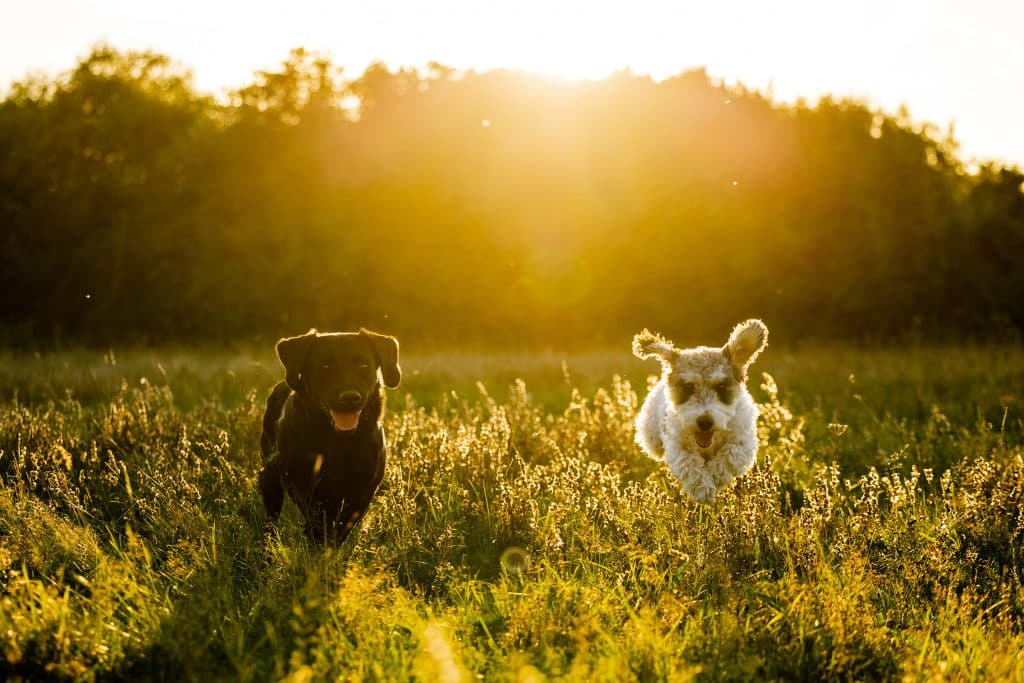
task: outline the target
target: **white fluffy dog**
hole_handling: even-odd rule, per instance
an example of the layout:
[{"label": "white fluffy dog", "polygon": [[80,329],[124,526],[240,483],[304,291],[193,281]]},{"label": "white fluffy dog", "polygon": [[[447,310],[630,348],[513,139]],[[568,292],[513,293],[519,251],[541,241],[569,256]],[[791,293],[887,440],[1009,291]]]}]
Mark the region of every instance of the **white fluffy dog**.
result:
[{"label": "white fluffy dog", "polygon": [[750,470],[755,463],[758,447],[756,425],[758,410],[745,385],[748,368],[767,344],[768,329],[761,321],[755,319],[738,324],[723,348],[703,347],[679,350],[669,341],[645,329],[633,339],[633,353],[640,358],[657,358],[662,364],[662,375],[649,393],[636,419],[636,441],[652,459],[664,461],[690,498],[704,503],[713,501],[719,489]]}]

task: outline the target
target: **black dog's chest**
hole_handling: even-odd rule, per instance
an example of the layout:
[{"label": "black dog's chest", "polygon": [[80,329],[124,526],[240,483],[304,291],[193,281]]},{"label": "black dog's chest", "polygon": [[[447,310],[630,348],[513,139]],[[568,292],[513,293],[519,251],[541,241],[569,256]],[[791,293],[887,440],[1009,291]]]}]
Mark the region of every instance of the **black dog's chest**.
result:
[{"label": "black dog's chest", "polygon": [[326,443],[308,447],[285,461],[284,476],[286,487],[293,500],[302,507],[318,507],[364,506],[369,503],[383,473],[385,456],[382,443],[369,444],[350,441],[332,440]]}]

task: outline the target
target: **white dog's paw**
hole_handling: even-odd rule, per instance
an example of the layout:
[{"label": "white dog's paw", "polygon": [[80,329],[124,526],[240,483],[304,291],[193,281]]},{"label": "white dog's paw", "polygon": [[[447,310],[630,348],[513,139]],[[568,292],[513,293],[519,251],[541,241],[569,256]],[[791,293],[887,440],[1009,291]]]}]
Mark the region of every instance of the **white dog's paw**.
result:
[{"label": "white dog's paw", "polygon": [[683,488],[684,493],[692,499],[701,503],[710,503],[714,501],[717,492],[717,488],[711,478],[705,474],[686,483]]},{"label": "white dog's paw", "polygon": [[756,448],[752,450],[745,449],[735,445],[730,444],[723,447],[719,452],[718,456],[727,460],[729,467],[737,478],[745,474],[752,468],[756,461]]},{"label": "white dog's paw", "polygon": [[717,489],[723,487],[734,479],[734,475],[728,460],[720,454],[713,458],[706,464],[706,468]]}]

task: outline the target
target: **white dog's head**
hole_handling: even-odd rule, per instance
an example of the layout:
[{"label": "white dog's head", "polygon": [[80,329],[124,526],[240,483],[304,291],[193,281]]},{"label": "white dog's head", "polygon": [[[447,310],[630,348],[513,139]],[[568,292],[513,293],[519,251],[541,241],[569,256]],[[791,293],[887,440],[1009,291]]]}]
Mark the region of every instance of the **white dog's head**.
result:
[{"label": "white dog's head", "polygon": [[663,365],[662,379],[666,385],[670,404],[667,408],[678,415],[685,432],[692,433],[699,447],[707,448],[711,445],[716,429],[725,428],[734,416],[740,399],[750,400],[745,384],[748,368],[767,344],[768,329],[760,320],[752,319],[737,325],[726,344],[722,348],[700,347],[689,349],[677,349],[672,342],[646,330],[636,335],[633,341],[633,353],[640,358],[657,358]]}]

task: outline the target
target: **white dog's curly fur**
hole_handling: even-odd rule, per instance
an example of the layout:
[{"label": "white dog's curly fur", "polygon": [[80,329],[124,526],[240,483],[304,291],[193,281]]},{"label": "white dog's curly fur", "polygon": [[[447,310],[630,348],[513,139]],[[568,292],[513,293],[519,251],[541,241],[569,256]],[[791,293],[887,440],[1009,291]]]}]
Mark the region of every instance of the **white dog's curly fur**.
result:
[{"label": "white dog's curly fur", "polygon": [[679,350],[669,341],[645,329],[633,339],[633,353],[641,358],[657,358],[663,365],[662,375],[649,393],[636,419],[636,441],[652,459],[665,461],[674,476],[681,482],[684,493],[694,500],[705,503],[713,501],[718,490],[754,467],[758,446],[756,424],[758,410],[745,385],[748,368],[767,344],[768,329],[760,320],[752,319],[737,325],[723,348],[703,347]]}]

